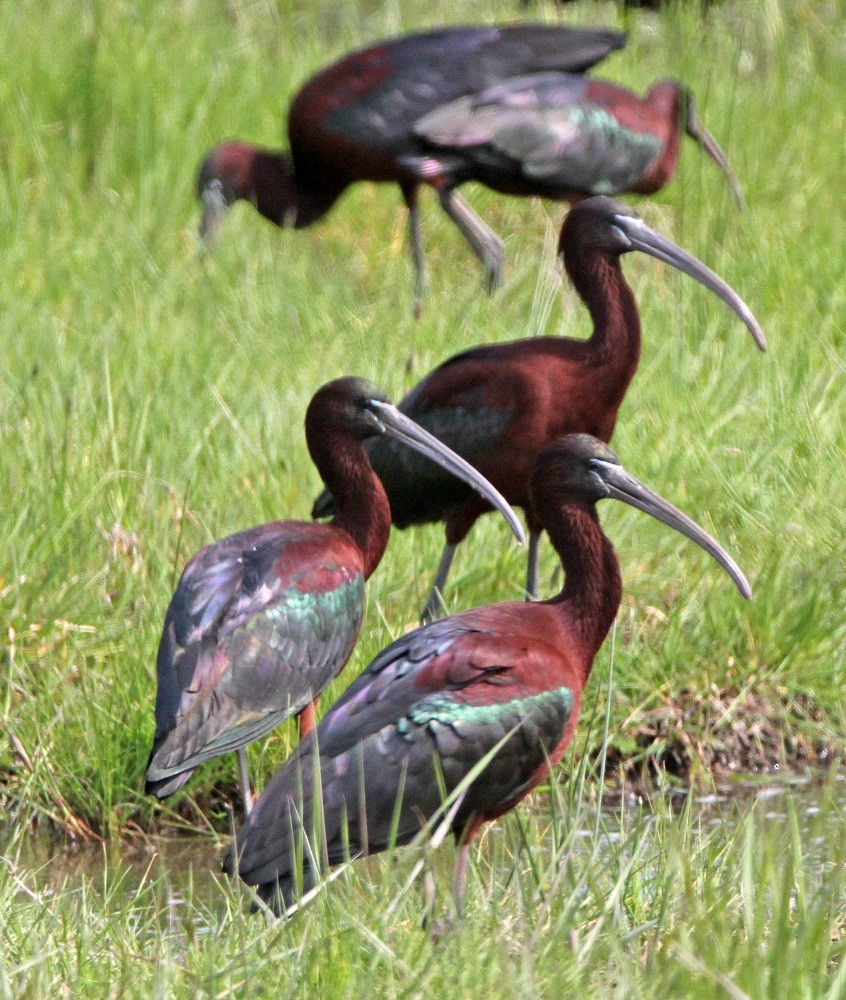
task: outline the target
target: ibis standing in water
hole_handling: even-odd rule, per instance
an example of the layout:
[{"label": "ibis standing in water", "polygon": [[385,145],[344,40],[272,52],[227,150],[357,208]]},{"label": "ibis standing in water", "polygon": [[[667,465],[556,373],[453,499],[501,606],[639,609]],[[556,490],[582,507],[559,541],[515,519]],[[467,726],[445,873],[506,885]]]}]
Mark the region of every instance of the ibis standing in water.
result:
[{"label": "ibis standing in water", "polygon": [[[745,598],[752,596],[747,580],[730,556],[694,522],[626,472],[606,444],[583,433],[569,436],[548,446],[536,460],[531,482],[537,522],[548,531],[565,573],[564,589],[554,598],[541,603],[512,602],[473,609],[430,624],[399,638],[372,661],[270,781],[229,851],[225,866],[252,887],[278,913],[293,905],[318,879],[312,859],[325,859],[329,865],[410,842],[442,815],[443,791],[448,796],[469,780],[448,814],[458,846],[454,883],[456,911],[461,912],[470,843],[480,826],[510,810],[547,776],[549,767],[560,760],[575,730],[583,691],[595,657],[619,609],[622,586],[618,559],[597,518],[596,503],[603,498],[615,498],[644,511],[696,542],[725,568]],[[322,812],[320,842],[303,849],[314,828],[315,799]],[[480,775],[470,773],[490,757]]]},{"label": "ibis standing in water", "polygon": [[[593,334],[586,340],[561,337],[540,337],[474,348],[453,357],[434,370],[405,397],[398,408],[479,468],[512,505],[524,508],[530,531],[527,594],[537,595],[538,549],[541,527],[530,502],[530,474],[536,458],[551,441],[570,433],[588,433],[608,442],[614,430],[618,410],[636,370],[641,350],[641,328],[636,301],[619,265],[622,254],[638,250],[666,262],[704,285],[726,302],[747,325],[761,351],[765,349],[765,339],[751,311],[727,283],[691,255],[647,226],[630,207],[606,197],[596,197],[579,203],[566,217],[559,242],[566,270],[593,321]],[[368,445],[371,461],[388,494],[395,527],[444,521],[447,542],[422,617],[429,621],[440,609],[440,599],[457,546],[486,509],[486,503],[427,461],[418,461],[382,441]],[[335,509],[331,491],[324,491],[314,503],[313,517],[328,516]]]},{"label": "ibis standing in water", "polygon": [[501,510],[522,541],[520,522],[499,494],[461,458],[393,407],[381,391],[361,378],[347,377],[328,383],[317,392],[307,410],[305,424],[309,452],[327,486],[338,496],[337,513],[330,525],[298,521],[277,521],[243,531],[206,546],[189,560],[167,612],[157,660],[156,732],[146,774],[146,791],[162,799],[183,786],[197,766],[230,750],[238,753],[246,812],[251,801],[243,747],[268,733],[289,716],[299,715],[301,738],[313,727],[315,697],[344,667],[358,638],[364,606],[364,584],[381,560],[390,534],[390,509],[384,489],[372,469],[362,441],[375,436],[388,436],[449,469]]},{"label": "ibis standing in water", "polygon": [[[289,151],[271,151],[240,142],[225,142],[208,152],[199,170],[198,191],[203,203],[201,238],[212,237],[228,207],[238,200],[250,201],[263,216],[279,226],[307,227],[324,216],[348,186],[359,181],[398,183],[409,212],[410,238],[416,277],[415,310],[419,310],[427,282],[418,209],[418,189],[422,182],[435,187],[442,207],[484,265],[491,287],[499,281],[504,252],[502,243],[454,189],[472,177],[500,190],[495,171],[476,177],[472,159],[464,156],[461,146],[438,148],[439,161],[431,156],[433,148],[421,123],[441,108],[526,74],[582,72],[625,44],[625,35],[613,30],[530,24],[451,27],[389,39],[351,53],[312,76],[293,99],[288,118]],[[517,193],[544,193],[530,184]]]}]

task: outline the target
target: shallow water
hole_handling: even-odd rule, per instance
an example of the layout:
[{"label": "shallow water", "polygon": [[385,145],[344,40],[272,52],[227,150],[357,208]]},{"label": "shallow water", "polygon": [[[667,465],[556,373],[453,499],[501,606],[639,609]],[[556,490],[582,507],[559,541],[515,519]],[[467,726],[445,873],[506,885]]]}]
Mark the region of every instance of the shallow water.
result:
[{"label": "shallow water", "polygon": [[[97,892],[122,894],[125,898],[140,897],[146,892],[165,893],[167,905],[174,913],[188,910],[196,933],[209,931],[202,914],[219,910],[224,878],[220,868],[225,846],[224,839],[196,837],[158,837],[106,845],[57,846],[48,836],[30,835],[13,840],[0,832],[1,857],[24,895],[45,900],[85,882]],[[665,793],[674,810],[690,806],[695,821],[704,829],[722,825],[731,829],[752,811],[756,822],[762,826],[787,820],[789,811],[798,818],[806,860],[822,866],[828,830],[840,829],[846,819],[846,775],[794,776],[759,782],[746,781],[715,789],[709,794]],[[621,841],[637,824],[650,823],[650,804],[632,795],[613,793],[605,796],[598,817],[595,809],[583,809],[583,823],[575,833],[576,839],[594,847],[595,838],[608,845]]]},{"label": "shallow water", "polygon": [[[750,815],[763,835],[770,824],[784,824],[792,816],[796,816],[805,860],[812,866],[822,867],[828,855],[824,845],[841,831],[846,821],[846,775],[829,773],[813,775],[787,775],[776,778],[744,779],[721,786],[706,794],[690,793],[684,790],[664,793],[674,812],[690,807],[694,824],[704,831],[721,826],[728,834]],[[638,824],[648,827],[652,819],[649,802],[643,802],[634,794],[626,796],[611,793],[605,797],[598,827],[601,836],[610,844],[619,841]],[[578,831],[577,836],[588,840],[596,836],[597,826],[595,822]]]},{"label": "shallow water", "polygon": [[53,897],[77,889],[84,883],[100,897],[119,897],[129,903],[153,895],[174,916],[181,912],[190,913],[194,932],[199,934],[208,933],[214,920],[206,921],[204,914],[213,915],[220,907],[224,877],[220,868],[225,846],[223,840],[189,836],[174,838],[154,837],[144,841],[94,845],[89,843],[71,846],[58,846],[45,836],[33,835],[3,851],[3,859],[23,895],[47,902]]}]

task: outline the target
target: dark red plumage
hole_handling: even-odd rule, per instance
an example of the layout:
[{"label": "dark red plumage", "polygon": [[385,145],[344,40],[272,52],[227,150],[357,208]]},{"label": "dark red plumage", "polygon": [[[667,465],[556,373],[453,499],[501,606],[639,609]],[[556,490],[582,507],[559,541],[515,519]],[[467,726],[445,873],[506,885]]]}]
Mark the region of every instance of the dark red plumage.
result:
[{"label": "dark red plumage", "polygon": [[624,44],[625,35],[609,30],[531,24],[445,28],[384,41],[348,55],[309,78],[292,102],[288,123],[290,153],[261,150],[247,144],[228,142],[213,149],[206,157],[199,172],[198,191],[205,205],[201,233],[205,239],[215,231],[227,207],[240,198],[251,201],[262,215],[278,225],[308,226],[325,214],[349,185],[362,180],[399,183],[410,212],[411,242],[416,272],[418,302],[426,281],[417,205],[417,189],[422,182],[436,187],[443,206],[487,268],[490,283],[497,282],[502,264],[502,243],[452,189],[473,174],[462,170],[462,151],[452,149],[449,160],[429,158],[434,148],[423,133],[420,123],[443,106],[524,74],[582,72]]},{"label": "dark red plumage", "polygon": [[468,465],[394,409],[380,391],[363,379],[343,378],[325,385],[312,399],[305,420],[308,447],[325,483],[339,494],[338,512],[330,526],[298,521],[279,521],[242,531],[205,547],[188,562],[167,611],[157,662],[156,732],[148,766],[146,790],[162,799],[183,786],[198,765],[226,752],[239,752],[245,802],[250,807],[243,747],[274,729],[284,718],[301,713],[301,737],[314,725],[314,699],[345,665],[357,640],[364,607],[364,584],[381,560],[390,532],[390,505],[361,441],[384,433],[446,465],[488,495],[513,520],[514,514]]},{"label": "dark red plumage", "polygon": [[[689,519],[626,473],[604,443],[585,435],[573,435],[551,445],[537,459],[532,480],[535,513],[560,556],[567,580],[559,596],[540,604],[508,603],[474,609],[433,623],[400,638],[380,654],[328,712],[315,731],[272,778],[227,856],[227,871],[236,872],[278,911],[293,904],[316,880],[310,857],[325,857],[329,864],[409,842],[438,817],[442,785],[448,794],[467,784],[451,818],[451,828],[461,846],[457,863],[456,896],[460,912],[467,847],[478,827],[512,808],[540,782],[563,754],[575,729],[583,690],[595,657],[617,613],[621,596],[620,568],[612,546],[599,525],[595,505],[602,497],[618,498],[658,518],[701,545],[728,571],[745,597],[751,596],[747,582],[731,558]],[[304,852],[299,836],[312,837],[315,797],[322,802],[320,844]],[[471,771],[490,755],[483,773],[472,779]]]},{"label": "dark red plumage", "polygon": [[[567,272],[593,318],[594,330],[589,340],[545,336],[467,350],[445,362],[422,381],[402,401],[399,408],[480,469],[514,505],[524,507],[531,532],[527,589],[534,597],[537,584],[537,545],[540,526],[530,504],[530,472],[537,457],[552,440],[575,431],[610,440],[618,411],[636,369],[640,355],[641,333],[637,304],[620,267],[620,255],[635,249],[651,254],[689,274],[724,299],[746,323],[762,350],[765,346],[761,330],[748,308],[723,281],[691,256],[647,227],[629,207],[602,196],[581,203],[570,212],[562,229],[560,244]],[[446,548],[424,614],[424,620],[435,614],[454,551],[484,510],[484,503],[425,461],[406,460],[387,443],[375,442],[369,448],[371,460],[390,498],[393,522],[398,527],[437,521],[446,523]],[[325,516],[333,511],[332,498],[326,491],[315,501],[313,516]]]},{"label": "dark red plumage", "polygon": [[723,170],[740,208],[743,202],[740,187],[721,148],[698,120],[692,93],[676,80],[659,81],[643,99],[614,83],[570,73],[542,72],[514,76],[506,81],[443,104],[416,122],[414,131],[429,146],[425,155],[413,160],[421,176],[431,182],[452,185],[471,178],[505,194],[534,195],[575,202],[592,195],[630,191],[650,195],[665,185],[676,170],[682,133],[694,138]]},{"label": "dark red plumage", "polygon": [[[639,134],[648,135],[657,141],[660,147],[657,157],[651,161],[641,175],[632,181],[624,190],[646,195],[656,193],[672,178],[677,166],[682,137],[694,112],[693,99],[688,90],[676,80],[662,80],[653,85],[645,97],[640,98],[624,88],[603,80],[590,79],[585,88],[585,100],[603,110],[623,128]],[[740,189],[731,173],[726,173],[741,207]]]}]

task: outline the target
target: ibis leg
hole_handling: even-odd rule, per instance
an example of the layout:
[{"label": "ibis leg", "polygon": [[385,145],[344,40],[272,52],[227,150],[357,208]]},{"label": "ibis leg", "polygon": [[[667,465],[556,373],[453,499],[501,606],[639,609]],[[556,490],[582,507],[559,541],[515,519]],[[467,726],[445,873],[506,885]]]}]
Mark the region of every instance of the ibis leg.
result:
[{"label": "ibis leg", "polygon": [[459,229],[486,270],[487,290],[491,292],[501,284],[504,258],[504,245],[497,235],[492,231],[457,192],[448,188],[439,188],[438,194],[442,208]]},{"label": "ibis leg", "polygon": [[541,531],[530,530],[529,537],[528,558],[526,592],[527,592],[526,601],[536,600],[538,595],[539,553],[539,544],[541,535]]},{"label": "ibis leg", "polygon": [[455,920],[461,919],[463,912],[470,847],[469,840],[460,845],[457,852],[453,877],[453,894],[455,906]]},{"label": "ibis leg", "polygon": [[444,548],[428,598],[421,614],[421,624],[427,624],[439,616],[443,610],[443,605],[441,597],[456,551],[456,546],[447,543]]},{"label": "ibis leg", "polygon": [[463,914],[470,846],[470,841],[460,844],[457,852],[453,876],[453,887],[454,915],[446,914],[432,922],[431,915],[434,910],[434,883],[425,882],[425,888],[426,908],[423,923],[424,929],[429,928],[432,939],[437,942],[454,929],[455,925],[461,918]]},{"label": "ibis leg", "polygon": [[316,721],[316,708],[318,699],[314,697],[314,700],[307,705],[298,716],[299,732],[299,738],[301,742],[315,727]]},{"label": "ibis leg", "polygon": [[414,300],[414,315],[418,320],[422,311],[422,304],[428,290],[429,280],[423,248],[421,227],[416,186],[403,186],[402,191],[409,213],[409,234],[415,273]]},{"label": "ibis leg", "polygon": [[245,816],[248,818],[252,810],[253,801],[250,788],[246,754],[245,748],[241,747],[236,751],[237,755]]},{"label": "ibis leg", "polygon": [[433,926],[436,901],[436,889],[434,877],[431,870],[427,869],[424,878],[424,900],[425,902],[423,918],[421,922],[421,926],[423,930],[428,930]]}]

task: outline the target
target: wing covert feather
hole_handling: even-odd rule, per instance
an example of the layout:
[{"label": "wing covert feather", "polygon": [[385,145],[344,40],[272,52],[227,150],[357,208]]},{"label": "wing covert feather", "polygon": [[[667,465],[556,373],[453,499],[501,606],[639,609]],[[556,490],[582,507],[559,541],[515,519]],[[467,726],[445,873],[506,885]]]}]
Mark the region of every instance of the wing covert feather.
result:
[{"label": "wing covert feather", "polygon": [[364,584],[358,550],[330,527],[296,522],[280,522],[237,534],[204,549],[189,562],[168,610],[158,658],[157,729],[147,777],[154,783],[263,736],[285,718],[300,711],[342,668],[355,645],[363,612]]},{"label": "wing covert feather", "polygon": [[446,150],[459,150],[483,171],[486,167],[550,185],[550,189],[580,191],[590,195],[616,193],[635,183],[660,153],[663,145],[655,136],[623,126],[608,110],[585,97],[585,77],[568,74],[536,74],[520,77],[441,106],[420,119],[415,126],[416,134],[430,144]]},{"label": "wing covert feather", "polygon": [[618,32],[602,29],[573,29],[537,24],[506,26],[455,27],[388,40],[355,52],[313,77],[302,90],[302,113],[306,113],[310,100],[321,101],[326,93],[341,86],[349,98],[335,104],[321,126],[328,132],[347,136],[370,148],[394,153],[407,151],[410,124],[439,105],[482,90],[511,77],[546,70],[583,72],[623,45],[626,37]]},{"label": "wing covert feather", "polygon": [[[441,776],[447,793],[453,792],[483,758],[505,740],[480,777],[470,784],[452,825],[457,834],[475,817],[491,814],[524,795],[562,739],[573,709],[574,697],[569,687],[531,691],[509,682],[509,645],[482,629],[474,630],[453,621],[418,630],[389,647],[350,688],[307,740],[271,780],[249,820],[237,836],[238,872],[247,883],[259,886],[261,896],[279,908],[278,891],[286,905],[296,897],[292,873],[298,868],[299,832],[312,836],[314,798],[320,798],[325,852],[330,865],[344,860],[345,850],[352,856],[388,848],[393,820],[397,818],[396,843],[408,843],[441,806]],[[504,649],[502,659],[489,651],[498,644]],[[304,864],[307,890],[314,876]],[[320,778],[321,795],[314,795],[316,774]],[[235,855],[230,851],[227,867],[234,871]]]}]

